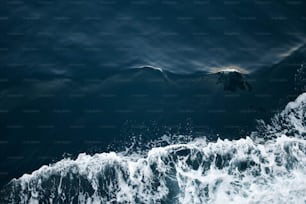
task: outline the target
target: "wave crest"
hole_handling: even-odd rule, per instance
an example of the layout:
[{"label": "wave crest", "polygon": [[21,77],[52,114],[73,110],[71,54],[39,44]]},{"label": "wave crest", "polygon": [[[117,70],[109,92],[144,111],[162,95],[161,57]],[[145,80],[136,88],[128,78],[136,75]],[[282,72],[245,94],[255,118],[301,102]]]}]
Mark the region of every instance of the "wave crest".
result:
[{"label": "wave crest", "polygon": [[7,203],[38,203],[42,201],[52,203],[305,203],[306,199],[306,170],[306,142],[304,138],[305,130],[305,116],[306,94],[302,94],[296,101],[288,104],[284,111],[274,117],[270,125],[265,125],[265,133],[270,138],[261,143],[256,139],[247,138],[232,141],[228,140],[219,140],[215,142],[209,142],[204,139],[199,139],[183,144],[173,144],[162,147],[156,147],[149,150],[145,155],[136,153],[128,155],[124,153],[101,153],[93,155],[81,154],[75,160],[67,158],[48,166],[44,166],[30,174],[25,174],[21,178],[12,180],[3,190],[1,194],[6,196],[2,199]]}]

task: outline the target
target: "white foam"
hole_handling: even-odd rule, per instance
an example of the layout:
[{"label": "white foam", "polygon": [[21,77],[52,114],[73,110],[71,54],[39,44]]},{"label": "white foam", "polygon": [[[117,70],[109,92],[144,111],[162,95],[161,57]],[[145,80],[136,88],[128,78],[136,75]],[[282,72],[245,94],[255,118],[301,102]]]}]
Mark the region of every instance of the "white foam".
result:
[{"label": "white foam", "polygon": [[281,113],[275,115],[272,119],[272,123],[270,124],[264,124],[263,127],[265,130],[266,135],[268,135],[272,137],[278,137],[283,134],[291,136],[299,137],[303,137],[306,132],[306,93],[302,93],[295,101],[289,103]]},{"label": "white foam", "polygon": [[[21,178],[13,180],[8,187],[10,194],[9,202],[30,203],[37,203],[42,200],[47,200],[51,203],[61,202],[65,203],[72,202],[73,197],[80,203],[110,203],[114,202],[123,203],[222,203],[299,203],[304,204],[306,200],[306,141],[302,136],[297,137],[283,134],[281,126],[295,128],[298,133],[305,133],[305,108],[306,94],[302,94],[295,102],[289,103],[283,112],[277,115],[266,131],[279,135],[262,143],[248,137],[234,141],[226,140],[219,140],[215,142],[209,142],[204,139],[199,139],[183,144],[172,144],[162,147],[151,148],[146,154],[136,154],[128,155],[114,152],[91,155],[81,154],[75,160],[69,159],[64,159],[48,166],[44,166],[30,174],[25,174]],[[279,120],[280,116],[283,120]]]}]

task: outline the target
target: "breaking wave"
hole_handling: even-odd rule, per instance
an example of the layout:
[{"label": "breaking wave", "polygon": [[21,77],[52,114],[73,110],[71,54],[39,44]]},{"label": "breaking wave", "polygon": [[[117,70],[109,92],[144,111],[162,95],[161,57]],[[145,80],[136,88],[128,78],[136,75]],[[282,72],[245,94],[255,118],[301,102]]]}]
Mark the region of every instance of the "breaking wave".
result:
[{"label": "breaking wave", "polygon": [[223,203],[298,203],[305,204],[306,200],[306,142],[305,138],[306,94],[302,94],[295,101],[288,104],[284,110],[273,118],[271,124],[262,124],[261,129],[248,137],[237,140],[218,140],[214,142],[209,142],[204,138],[200,138],[184,143],[171,144],[161,147],[153,147],[144,154],[136,153],[118,153],[114,152],[91,155],[84,153],[80,154],[75,160],[67,158],[48,166],[44,166],[30,174],[26,174],[19,178],[11,181],[1,192],[3,202],[10,203]]}]

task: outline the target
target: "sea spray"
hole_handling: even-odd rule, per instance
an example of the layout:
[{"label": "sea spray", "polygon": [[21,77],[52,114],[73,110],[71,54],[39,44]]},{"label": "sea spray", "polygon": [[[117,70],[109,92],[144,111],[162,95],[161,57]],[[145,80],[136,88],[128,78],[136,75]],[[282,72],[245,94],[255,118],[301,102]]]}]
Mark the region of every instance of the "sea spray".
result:
[{"label": "sea spray", "polygon": [[[273,118],[271,124],[265,124],[264,133],[259,134],[255,137],[248,137],[237,140],[218,140],[213,142],[200,138],[184,143],[174,143],[160,147],[153,147],[144,154],[120,152],[99,153],[94,155],[89,155],[85,153],[80,154],[75,160],[67,158],[47,166],[43,166],[30,174],[26,174],[19,178],[11,181],[1,192],[2,201],[6,203],[143,203],[291,203],[299,203],[304,204],[306,200],[306,155],[305,122],[306,94],[302,94],[295,101],[288,104],[284,110]],[[260,140],[259,136],[265,136],[264,140]]]}]

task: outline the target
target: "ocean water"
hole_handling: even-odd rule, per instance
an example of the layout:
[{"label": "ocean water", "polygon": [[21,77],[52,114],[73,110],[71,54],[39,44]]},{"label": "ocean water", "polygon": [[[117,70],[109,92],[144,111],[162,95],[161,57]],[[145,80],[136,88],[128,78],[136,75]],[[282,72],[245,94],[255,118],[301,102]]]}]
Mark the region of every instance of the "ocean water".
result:
[{"label": "ocean water", "polygon": [[306,36],[305,17],[306,1],[292,0],[281,1],[277,0],[191,0],[71,0],[67,1],[53,0],[2,0],[0,6],[0,203],[146,203],[305,203],[305,148]]},{"label": "ocean water", "polygon": [[[104,152],[91,155],[84,153],[79,154],[76,159],[66,158],[52,164],[43,166],[29,174],[25,174],[19,178],[13,180],[1,190],[2,202],[9,203],[279,203],[299,203],[304,204],[306,200],[306,151],[306,126],[305,122],[306,114],[306,93],[299,96],[296,100],[288,103],[284,110],[276,114],[267,125],[262,121],[260,128],[244,138],[233,140],[226,139],[214,141],[210,141],[203,137],[192,138],[186,142],[181,142],[179,136],[170,138],[166,136],[160,138],[156,145],[140,151],[128,151],[134,148],[129,146],[126,151],[116,152]],[[160,141],[168,143],[160,146]]]}]

